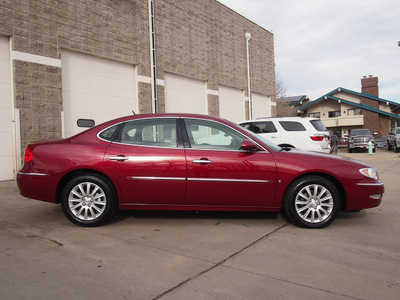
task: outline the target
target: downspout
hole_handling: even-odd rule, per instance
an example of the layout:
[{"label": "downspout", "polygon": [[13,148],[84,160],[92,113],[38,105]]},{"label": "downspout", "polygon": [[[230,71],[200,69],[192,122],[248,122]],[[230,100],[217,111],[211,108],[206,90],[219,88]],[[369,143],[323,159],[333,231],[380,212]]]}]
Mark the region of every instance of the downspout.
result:
[{"label": "downspout", "polygon": [[251,34],[247,32],[248,33],[245,33],[246,41],[246,45],[247,65],[247,81],[248,89],[249,109],[249,119],[251,120],[253,117],[253,107],[252,90],[251,85],[252,87],[251,74],[251,70],[250,51],[250,44]]},{"label": "downspout", "polygon": [[151,69],[151,74],[152,96],[152,112],[154,113],[158,113],[157,87],[157,79],[156,56],[156,48],[155,21],[154,4],[154,0],[149,0],[149,15],[150,47]]},{"label": "downspout", "polygon": [[13,142],[12,140],[13,154],[13,165],[14,179],[16,179],[17,172],[22,167],[21,160],[21,152],[20,133],[19,112],[16,108],[15,94],[14,73],[14,68],[13,45],[13,37],[9,37],[9,53],[10,61],[9,70],[11,89],[11,100],[12,136]]}]

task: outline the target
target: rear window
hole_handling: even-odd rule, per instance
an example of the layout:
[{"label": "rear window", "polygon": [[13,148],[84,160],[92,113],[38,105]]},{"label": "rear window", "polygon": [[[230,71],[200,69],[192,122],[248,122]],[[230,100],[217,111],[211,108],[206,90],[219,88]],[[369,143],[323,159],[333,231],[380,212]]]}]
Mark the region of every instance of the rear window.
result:
[{"label": "rear window", "polygon": [[314,128],[318,131],[327,131],[327,129],[324,125],[320,120],[312,120],[310,121]]},{"label": "rear window", "polygon": [[289,131],[306,131],[305,127],[300,123],[299,122],[291,121],[279,121],[280,125],[282,126],[284,130]]},{"label": "rear window", "polygon": [[277,132],[276,128],[272,121],[264,121],[262,122],[256,122],[241,124],[243,127],[253,132],[258,134],[261,133],[272,133]]}]

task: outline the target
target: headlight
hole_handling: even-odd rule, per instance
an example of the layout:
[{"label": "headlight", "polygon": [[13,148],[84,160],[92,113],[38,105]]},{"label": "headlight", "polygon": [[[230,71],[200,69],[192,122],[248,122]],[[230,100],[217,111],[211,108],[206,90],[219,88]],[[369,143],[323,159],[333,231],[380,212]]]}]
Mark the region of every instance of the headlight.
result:
[{"label": "headlight", "polygon": [[361,174],[369,178],[376,180],[380,179],[379,178],[377,171],[373,168],[361,168],[359,171]]}]

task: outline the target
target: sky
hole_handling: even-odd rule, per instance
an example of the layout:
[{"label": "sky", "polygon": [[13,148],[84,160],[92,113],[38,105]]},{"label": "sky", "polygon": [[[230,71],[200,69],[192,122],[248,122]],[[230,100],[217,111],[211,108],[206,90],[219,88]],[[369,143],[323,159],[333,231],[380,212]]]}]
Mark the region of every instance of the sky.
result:
[{"label": "sky", "polygon": [[361,93],[361,77],[372,75],[379,78],[379,96],[384,99],[400,103],[400,48],[398,44],[400,40],[400,0],[252,0],[218,0],[218,1],[274,34],[276,73],[277,79],[282,81],[286,91],[286,96],[307,95],[312,101],[340,86]]}]

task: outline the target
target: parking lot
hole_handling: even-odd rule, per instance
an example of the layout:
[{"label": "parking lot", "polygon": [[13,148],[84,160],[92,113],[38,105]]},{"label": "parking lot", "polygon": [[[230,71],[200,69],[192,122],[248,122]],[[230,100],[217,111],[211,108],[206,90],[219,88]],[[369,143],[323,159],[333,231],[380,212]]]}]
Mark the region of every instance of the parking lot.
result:
[{"label": "parking lot", "polygon": [[346,153],[342,148],[338,154],[365,161],[376,168],[385,184],[385,194],[381,206],[356,213],[341,213],[338,218],[330,227],[319,230],[301,229],[290,224],[278,213],[176,212],[121,212],[107,225],[95,228],[80,228],[69,222],[62,213],[61,206],[28,199],[20,196],[15,182],[0,182],[0,299],[235,299],[400,299],[400,186],[400,154],[380,149],[373,156],[366,153]]}]

